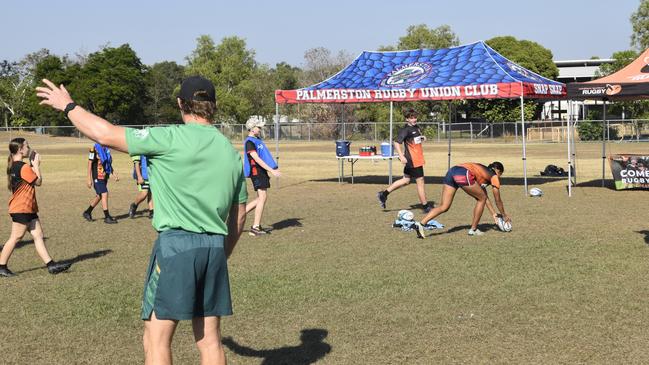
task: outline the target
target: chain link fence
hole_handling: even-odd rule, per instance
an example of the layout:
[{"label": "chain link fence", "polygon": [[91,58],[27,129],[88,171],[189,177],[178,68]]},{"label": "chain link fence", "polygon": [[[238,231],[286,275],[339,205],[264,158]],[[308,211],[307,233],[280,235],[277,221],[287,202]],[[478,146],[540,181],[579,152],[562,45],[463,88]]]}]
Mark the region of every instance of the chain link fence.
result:
[{"label": "chain link fence", "polygon": [[[389,123],[319,123],[297,122],[295,123],[280,123],[279,128],[279,140],[284,141],[328,141],[342,139],[381,142],[389,139]],[[449,138],[466,142],[483,142],[518,143],[522,141],[522,122],[502,122],[498,123],[478,122],[420,122],[418,124],[429,142],[443,142]],[[649,141],[649,120],[606,120],[606,141],[633,142]],[[525,123],[527,142],[566,142],[568,133],[566,121],[530,121]],[[27,126],[2,128],[10,134],[31,133],[42,135],[77,138],[81,142],[87,142],[86,138],[73,126]],[[603,121],[595,120],[592,121],[577,121],[576,132],[577,140],[601,140]],[[248,133],[244,124],[214,124],[230,140],[239,142],[245,139]],[[275,140],[276,125],[268,123],[265,129],[265,139]],[[403,124],[394,124],[393,130],[394,137]],[[154,125],[130,125],[127,127],[138,128],[152,127]],[[581,136],[582,132],[590,132]]]}]

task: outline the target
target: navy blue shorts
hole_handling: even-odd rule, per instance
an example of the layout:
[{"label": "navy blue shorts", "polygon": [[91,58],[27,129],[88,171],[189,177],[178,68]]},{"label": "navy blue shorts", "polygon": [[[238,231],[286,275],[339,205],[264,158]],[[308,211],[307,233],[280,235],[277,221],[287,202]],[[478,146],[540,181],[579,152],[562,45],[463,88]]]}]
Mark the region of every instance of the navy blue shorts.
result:
[{"label": "navy blue shorts", "polygon": [[456,189],[462,186],[470,186],[476,183],[475,176],[467,169],[463,167],[459,166],[455,166],[449,169],[443,181],[443,183]]},{"label": "navy blue shorts", "polygon": [[423,166],[415,167],[411,167],[405,166],[403,171],[404,175],[404,176],[408,176],[413,179],[424,177],[424,173]]},{"label": "navy blue shorts", "polygon": [[104,193],[108,193],[107,184],[107,180],[103,180],[95,179],[93,183],[93,186],[95,191],[97,195],[100,195]]}]

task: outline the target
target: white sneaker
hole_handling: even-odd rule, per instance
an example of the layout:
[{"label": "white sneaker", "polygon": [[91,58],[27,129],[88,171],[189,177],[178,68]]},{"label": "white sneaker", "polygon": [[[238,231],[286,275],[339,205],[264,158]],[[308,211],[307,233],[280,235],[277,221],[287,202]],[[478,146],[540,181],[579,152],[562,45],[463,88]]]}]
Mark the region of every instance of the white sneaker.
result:
[{"label": "white sneaker", "polygon": [[476,228],[475,230],[471,229],[468,231],[468,235],[471,236],[480,236],[484,234],[485,233]]}]

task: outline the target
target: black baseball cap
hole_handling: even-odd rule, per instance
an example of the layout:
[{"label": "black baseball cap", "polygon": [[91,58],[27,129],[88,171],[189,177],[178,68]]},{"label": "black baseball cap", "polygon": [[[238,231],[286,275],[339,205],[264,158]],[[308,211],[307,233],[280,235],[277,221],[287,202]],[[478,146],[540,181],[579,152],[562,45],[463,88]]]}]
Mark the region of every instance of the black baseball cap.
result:
[{"label": "black baseball cap", "polygon": [[[178,98],[183,100],[206,101],[216,102],[215,89],[213,83],[207,79],[200,76],[190,76],[182,81]],[[203,91],[208,95],[201,95],[195,96],[194,94],[199,91]]]}]

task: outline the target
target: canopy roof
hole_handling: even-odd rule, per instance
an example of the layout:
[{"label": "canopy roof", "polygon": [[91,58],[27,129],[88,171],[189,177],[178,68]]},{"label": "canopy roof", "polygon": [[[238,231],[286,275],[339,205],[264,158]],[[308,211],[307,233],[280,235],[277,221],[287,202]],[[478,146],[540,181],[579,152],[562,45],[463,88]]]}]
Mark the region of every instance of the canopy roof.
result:
[{"label": "canopy roof", "polygon": [[640,99],[649,98],[649,49],[647,49],[634,61],[622,69],[610,75],[591,81],[580,83],[571,83],[567,85],[568,89],[568,93],[567,97],[571,99],[602,99],[611,100]]},{"label": "canopy roof", "polygon": [[521,96],[528,98],[560,98],[566,95],[566,89],[564,84],[543,77],[505,58],[482,41],[445,49],[421,49],[406,51],[376,52],[364,51],[348,66],[330,78],[317,84],[297,90],[275,90],[276,103],[346,103],[400,101],[517,98]]}]

